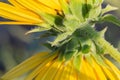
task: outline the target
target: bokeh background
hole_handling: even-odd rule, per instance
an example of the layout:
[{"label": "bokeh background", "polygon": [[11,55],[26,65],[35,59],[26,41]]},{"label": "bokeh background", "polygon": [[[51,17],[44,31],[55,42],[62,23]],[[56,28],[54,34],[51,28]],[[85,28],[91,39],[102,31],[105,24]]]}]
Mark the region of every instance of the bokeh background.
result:
[{"label": "bokeh background", "polygon": [[[43,33],[37,33],[26,35],[25,34],[27,31],[35,27],[36,26],[28,26],[30,25],[24,26],[6,25],[0,25],[0,75],[1,77],[4,73],[12,68],[26,59],[34,54],[39,53],[39,52],[49,50],[41,45],[47,40],[51,40],[53,38],[48,38],[40,39],[39,36]],[[108,26],[108,29],[105,35],[105,39],[111,43],[114,47],[118,48],[119,52],[120,50],[120,27],[117,26],[113,24],[109,23],[105,23],[101,24],[97,24],[97,27],[95,27],[99,30],[103,29],[104,27]],[[115,15],[120,19],[120,7],[119,0],[105,0],[104,4],[103,5],[104,8],[108,3],[119,8],[117,11],[111,12],[111,13]],[[120,67],[120,65],[115,62],[115,61],[108,56],[106,57],[110,58],[115,64],[117,64],[118,67]],[[6,0],[0,0],[0,1],[5,2],[9,2]],[[1,21],[5,19],[0,18],[0,22]]]}]

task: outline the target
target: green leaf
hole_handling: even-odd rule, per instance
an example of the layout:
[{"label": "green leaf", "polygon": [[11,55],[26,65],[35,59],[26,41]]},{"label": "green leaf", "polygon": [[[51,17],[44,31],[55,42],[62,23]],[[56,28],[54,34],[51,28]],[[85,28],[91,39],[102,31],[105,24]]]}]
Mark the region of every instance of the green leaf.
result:
[{"label": "green leaf", "polygon": [[64,53],[59,53],[58,60],[61,61],[62,61],[64,57]]},{"label": "green leaf", "polygon": [[84,20],[82,13],[82,5],[85,3],[84,0],[70,0],[70,9],[73,15],[77,16],[75,17],[77,18],[81,21],[85,21]]},{"label": "green leaf", "polygon": [[73,56],[73,55],[77,53],[77,50],[73,50],[75,51],[72,50],[70,51],[68,51],[64,53],[64,56],[66,61],[70,60]]},{"label": "green leaf", "polygon": [[45,21],[51,25],[53,25],[55,21],[55,16],[51,14],[41,12],[40,14],[42,17],[44,21]]},{"label": "green leaf", "polygon": [[99,54],[104,54],[104,50],[103,47],[95,42],[94,42],[96,49],[96,53]]},{"label": "green leaf", "polygon": [[90,19],[97,18],[100,14],[102,9],[101,6],[97,6],[99,7],[92,8],[89,13],[89,17]]},{"label": "green leaf", "polygon": [[94,6],[97,6],[102,4],[104,0],[93,0]]},{"label": "green leaf", "polygon": [[64,32],[66,33],[59,34],[53,42],[52,41],[52,46],[56,46],[59,45],[59,42],[65,40],[70,34],[71,36],[70,32]]},{"label": "green leaf", "polygon": [[117,10],[119,8],[115,7],[111,6],[112,5],[108,5],[103,9],[102,10],[102,15],[110,11]]},{"label": "green leaf", "polygon": [[106,32],[108,27],[106,27],[98,33],[101,35],[99,36],[104,37],[105,36],[105,32]]},{"label": "green leaf", "polygon": [[90,50],[91,46],[90,46],[86,44],[82,46],[82,53],[88,53]]},{"label": "green leaf", "polygon": [[73,64],[76,70],[77,69],[79,72],[80,68],[82,56],[81,53],[80,55],[74,57],[73,62]]},{"label": "green leaf", "polygon": [[89,17],[89,13],[91,10],[92,6],[90,4],[86,4],[86,3],[82,5],[82,14],[84,18],[88,18]]},{"label": "green leaf", "polygon": [[67,43],[65,52],[74,51],[75,50],[79,50],[81,48],[81,44],[79,42],[77,38],[73,38]]},{"label": "green leaf", "polygon": [[[45,22],[50,24],[51,25],[55,25],[56,24],[60,25],[61,21],[62,23],[62,17],[58,16],[59,15],[54,15],[46,13],[41,12],[40,14],[43,19]],[[60,23],[56,22],[59,21]]]},{"label": "green leaf", "polygon": [[40,27],[36,27],[38,28],[35,28],[25,33],[26,35],[31,33],[40,32],[52,29],[50,28]]},{"label": "green leaf", "polygon": [[103,23],[105,21],[113,23],[117,25],[118,26],[120,26],[120,20],[116,17],[111,14],[106,14],[108,15],[103,16],[101,20]]},{"label": "green leaf", "polygon": [[52,47],[50,43],[45,43],[42,45],[53,51],[54,51],[58,48],[56,47]]},{"label": "green leaf", "polygon": [[63,23],[67,29],[70,29],[72,31],[76,29],[76,27],[77,29],[79,25],[80,27],[80,23],[79,20],[78,20],[73,16],[69,15],[68,14],[65,18]]},{"label": "green leaf", "polygon": [[91,4],[89,5],[93,6],[94,0],[87,0],[87,4]]}]

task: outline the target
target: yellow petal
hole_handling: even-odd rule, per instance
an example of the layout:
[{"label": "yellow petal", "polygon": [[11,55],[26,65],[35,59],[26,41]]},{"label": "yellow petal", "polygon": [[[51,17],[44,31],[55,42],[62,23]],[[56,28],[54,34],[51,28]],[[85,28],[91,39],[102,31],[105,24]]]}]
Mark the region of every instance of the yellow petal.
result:
[{"label": "yellow petal", "polygon": [[[53,64],[49,67],[48,72],[47,70],[44,76],[44,79],[42,80],[54,80],[54,78],[56,75],[61,64],[62,63],[57,60],[53,61]],[[51,74],[52,74],[52,75],[51,76]]]},{"label": "yellow petal", "polygon": [[57,10],[61,10],[61,8],[58,0],[39,0],[37,1],[49,7]]},{"label": "yellow petal", "polygon": [[9,2],[17,8],[27,9],[24,7],[15,0],[8,0]]},{"label": "yellow petal", "polygon": [[98,65],[94,59],[93,60],[93,69],[95,74],[97,78],[97,80],[106,80],[106,77],[101,68],[99,64]]},{"label": "yellow petal", "polygon": [[114,73],[113,74],[112,70],[108,69],[108,68],[103,66],[102,68],[105,74],[109,80],[118,80],[118,79]]},{"label": "yellow petal", "polygon": [[30,10],[31,10],[39,15],[39,13],[44,12],[52,14],[56,14],[56,11],[55,10],[48,7],[38,2],[39,1],[30,0],[26,1],[28,0],[17,0],[19,3]]},{"label": "yellow petal", "polygon": [[105,61],[107,65],[108,63],[108,65],[111,69],[114,74],[116,74],[116,76],[117,80],[120,80],[120,72],[117,67],[108,60],[106,59]]},{"label": "yellow petal", "polygon": [[70,65],[70,63],[66,64],[64,62],[63,66],[63,70],[60,76],[59,75],[59,80],[65,80],[63,79],[68,80],[69,80],[69,76],[67,76],[71,73],[69,73],[71,68]]},{"label": "yellow petal", "polygon": [[63,71],[64,70],[63,63],[61,63],[61,64],[57,71],[56,75],[55,75],[53,80],[58,80],[60,78]]},{"label": "yellow petal", "polygon": [[42,21],[39,16],[29,11],[22,9],[17,9],[14,7],[10,5],[0,2],[0,16],[5,17],[3,18],[7,18],[13,20],[22,21],[35,22],[39,22],[40,23]]},{"label": "yellow petal", "polygon": [[6,21],[4,22],[0,22],[0,24],[3,24],[1,25],[5,24],[14,25],[12,24],[17,25],[35,25],[37,23],[31,22],[14,22],[10,21]]},{"label": "yellow petal", "polygon": [[69,72],[68,76],[70,78],[67,80],[77,80],[76,70],[73,65],[71,60],[70,69],[69,67]]},{"label": "yellow petal", "polygon": [[25,61],[14,68],[12,69],[3,76],[2,75],[2,79],[13,79],[29,71],[37,66],[41,63],[47,59],[45,58],[49,58],[48,57],[44,57],[49,53],[46,52],[42,52],[44,53],[40,53],[33,56]]},{"label": "yellow petal", "polygon": [[[25,80],[31,80],[37,76],[40,79],[42,80],[43,79],[43,76],[47,75],[47,72],[49,72],[49,70],[47,69],[52,68],[53,66],[52,66],[53,62],[51,62],[56,57],[56,54],[55,55],[51,56],[48,58],[45,59],[44,62],[41,63],[37,68],[30,73]],[[37,77],[36,80],[38,80]],[[50,76],[51,74],[49,75]],[[54,71],[52,73],[54,72]],[[47,70],[47,71],[46,70]],[[51,71],[50,71],[51,72]],[[42,72],[42,73],[41,72]],[[38,75],[38,76],[37,75]]]},{"label": "yellow petal", "polygon": [[[46,71],[50,68],[48,68],[51,64],[52,63],[48,63],[48,64],[42,68],[41,68],[40,72],[35,78],[35,80],[39,80],[43,78],[43,77],[46,73]],[[46,67],[47,66],[47,69]]]},{"label": "yellow petal", "polygon": [[86,80],[97,80],[97,79],[94,72],[92,67],[90,63],[89,65],[89,61],[88,63],[86,59],[85,64],[87,66],[84,66],[86,71],[86,75],[90,78]]},{"label": "yellow petal", "polygon": [[89,78],[86,74],[86,70],[85,67],[86,69],[85,61],[86,60],[82,59],[80,69],[80,74],[78,71],[78,80],[85,80]]}]

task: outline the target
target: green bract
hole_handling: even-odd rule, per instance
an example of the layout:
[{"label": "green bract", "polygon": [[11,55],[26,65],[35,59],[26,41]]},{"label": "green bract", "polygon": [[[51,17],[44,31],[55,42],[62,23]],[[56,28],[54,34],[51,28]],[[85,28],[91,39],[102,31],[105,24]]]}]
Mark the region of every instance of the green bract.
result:
[{"label": "green bract", "polygon": [[[73,61],[74,65],[76,68],[77,70],[80,65],[80,62],[79,57],[84,56],[91,64],[90,60],[91,61],[89,57],[92,56],[93,56],[100,65],[105,65],[105,64],[102,57],[105,52],[111,53],[109,54],[118,61],[120,62],[120,55],[118,51],[114,49],[111,45],[104,40],[104,34],[106,30],[100,31],[101,32],[96,31],[94,27],[96,23],[106,21],[111,22],[119,26],[120,26],[120,20],[119,20],[111,14],[104,14],[106,13],[113,10],[114,10],[118,9],[109,5],[102,9],[102,6],[103,0],[70,0],[68,4],[65,0],[60,0],[60,2],[62,6],[62,10],[63,10],[62,14],[54,15],[43,13],[44,12],[39,13],[42,17],[42,18],[46,23],[39,25],[38,23],[38,26],[42,26],[42,28],[36,28],[28,32],[29,33],[43,31],[48,31],[41,37],[45,36],[44,37],[54,36],[56,37],[53,42],[45,43],[45,47],[46,46],[54,52],[54,51],[58,51],[60,53],[59,55],[59,59],[62,60],[68,61],[74,57],[75,57]],[[109,48],[110,46],[110,50]]]}]

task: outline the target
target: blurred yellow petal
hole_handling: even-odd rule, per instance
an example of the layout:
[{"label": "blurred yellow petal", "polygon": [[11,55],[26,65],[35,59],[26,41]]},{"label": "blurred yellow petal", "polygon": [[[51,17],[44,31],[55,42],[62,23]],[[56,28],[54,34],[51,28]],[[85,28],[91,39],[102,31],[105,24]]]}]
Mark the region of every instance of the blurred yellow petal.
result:
[{"label": "blurred yellow petal", "polygon": [[39,15],[41,12],[44,12],[52,14],[56,14],[56,11],[42,4],[37,1],[31,0],[28,1],[24,0],[17,0],[19,3],[30,10],[31,10]]},{"label": "blurred yellow petal", "polygon": [[29,11],[21,9],[17,9],[14,7],[10,5],[0,2],[0,16],[13,20],[22,21],[35,22],[39,22],[40,24],[42,20],[41,20],[39,16]]},{"label": "blurred yellow petal", "polygon": [[61,10],[60,3],[59,5],[59,0],[39,0],[37,1],[49,7],[57,10]]},{"label": "blurred yellow petal", "polygon": [[73,62],[71,62],[69,70],[69,74],[68,75],[69,79],[67,80],[77,80],[76,70],[75,69],[72,63]]},{"label": "blurred yellow petal", "polygon": [[114,73],[113,73],[111,69],[107,69],[106,67],[102,67],[103,70],[107,78],[111,80],[118,80],[118,79]]},{"label": "blurred yellow petal", "polygon": [[106,59],[105,61],[107,65],[111,68],[112,72],[116,75],[117,80],[120,80],[120,70],[115,66],[108,60]]},{"label": "blurred yellow petal", "polygon": [[94,72],[98,80],[106,80],[106,78],[101,68],[96,62],[93,58],[93,64],[92,64]]},{"label": "blurred yellow petal", "polygon": [[79,70],[76,69],[73,65],[73,59],[71,59],[71,60],[67,62],[63,61],[59,61],[58,59],[58,55],[59,55],[56,51],[56,54],[51,54],[51,55],[47,53],[40,53],[33,56],[16,67],[11,70],[1,78],[4,79],[13,79],[20,76],[21,75],[29,71],[31,72],[26,76],[25,80],[33,80],[31,79],[40,80],[59,80],[57,79],[62,80],[108,80],[106,79],[115,80],[120,80],[118,74],[119,76],[119,70],[112,64],[108,61],[105,60],[106,64],[107,62],[108,67],[99,65],[93,58],[94,57],[91,57],[92,61],[92,64],[90,64],[86,59],[84,55],[82,58],[81,65]]},{"label": "blurred yellow petal", "polygon": [[[91,66],[91,64],[89,64],[89,61],[88,63],[86,59],[85,61],[85,65],[87,66],[84,66],[86,70],[86,75],[93,80],[97,80],[96,76]],[[89,70],[89,71],[88,72],[88,70]],[[86,78],[86,80],[87,80],[87,79]],[[89,80],[89,79],[88,78],[88,80]]]},{"label": "blurred yellow petal", "polygon": [[[44,78],[42,79],[49,80],[54,80],[54,76],[55,77],[59,67],[60,67],[61,63],[62,62],[58,62],[56,59],[55,62],[54,60],[51,66],[50,65],[48,71],[46,71],[45,75],[44,73]],[[51,74],[52,74],[52,75],[51,76]]]},{"label": "blurred yellow petal", "polygon": [[22,5],[17,2],[17,0],[8,0],[9,2],[17,8],[19,8],[26,9],[26,8],[22,6]]},{"label": "blurred yellow petal", "polygon": [[2,77],[4,79],[12,79],[17,77],[21,75],[22,74],[27,73],[25,72],[29,71],[37,66],[41,63],[46,60],[46,56],[45,55],[49,54],[45,52],[42,53],[40,53],[33,56],[22,63],[9,71],[9,72]]},{"label": "blurred yellow petal", "polygon": [[65,63],[61,63],[61,66],[59,67],[55,77],[54,76],[54,80],[59,80],[57,79],[61,78],[61,75],[64,70],[64,66],[62,65]]},{"label": "blurred yellow petal", "polygon": [[6,21],[4,22],[0,22],[0,24],[5,24],[14,25],[12,24],[17,25],[34,25],[38,23],[30,22],[16,22],[12,21],[14,22],[10,21]]},{"label": "blurred yellow petal", "polygon": [[[78,75],[79,80],[94,80],[89,76],[89,72],[88,74],[89,70],[90,69],[87,69],[86,65],[87,67],[86,62],[87,61],[83,58],[81,62],[80,70],[80,74],[79,72]],[[95,75],[90,75],[93,76]],[[91,66],[91,68],[92,68],[92,67]]]},{"label": "blurred yellow petal", "polygon": [[[40,74],[42,75],[43,78],[43,75],[41,72],[45,72],[43,71],[45,67],[47,69],[51,66],[53,68],[51,65],[53,62],[49,62],[52,60],[57,56],[55,55],[51,56],[53,57],[49,57],[43,60],[45,61],[42,63],[30,74],[29,75],[25,80],[31,80],[39,74]],[[46,72],[48,71],[49,70],[45,71]],[[44,75],[45,76],[46,73]],[[40,76],[41,75],[39,75],[39,76]]]}]

